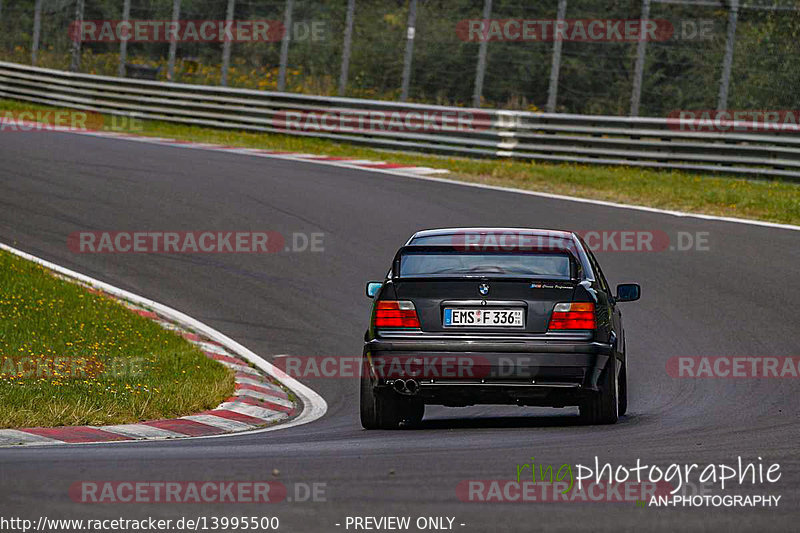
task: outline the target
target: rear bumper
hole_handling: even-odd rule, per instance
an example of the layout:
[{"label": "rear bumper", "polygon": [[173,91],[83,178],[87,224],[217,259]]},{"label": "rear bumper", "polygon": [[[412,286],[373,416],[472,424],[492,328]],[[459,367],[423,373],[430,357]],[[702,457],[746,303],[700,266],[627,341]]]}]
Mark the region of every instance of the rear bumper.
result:
[{"label": "rear bumper", "polygon": [[376,388],[391,387],[395,380],[414,379],[419,385],[418,395],[428,404],[467,405],[485,403],[564,406],[573,405],[596,391],[599,378],[614,353],[613,345],[591,341],[574,341],[526,340],[500,341],[488,339],[373,339],[365,344],[365,355]]}]

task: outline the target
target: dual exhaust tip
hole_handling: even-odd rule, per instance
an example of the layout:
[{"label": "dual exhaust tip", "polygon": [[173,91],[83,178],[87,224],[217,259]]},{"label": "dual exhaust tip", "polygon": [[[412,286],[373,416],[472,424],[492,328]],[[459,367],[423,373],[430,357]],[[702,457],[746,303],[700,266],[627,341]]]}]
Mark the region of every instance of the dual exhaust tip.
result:
[{"label": "dual exhaust tip", "polygon": [[399,394],[410,395],[415,395],[419,390],[419,384],[416,380],[412,379],[402,380],[404,379],[396,379],[392,384],[393,389]]}]

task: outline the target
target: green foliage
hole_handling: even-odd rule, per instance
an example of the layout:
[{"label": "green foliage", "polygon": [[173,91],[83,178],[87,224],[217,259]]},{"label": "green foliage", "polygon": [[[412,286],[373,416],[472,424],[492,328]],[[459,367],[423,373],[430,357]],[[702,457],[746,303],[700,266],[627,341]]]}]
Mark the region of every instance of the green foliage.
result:
[{"label": "green foliage", "polygon": [[[650,19],[668,19],[676,33],[665,41],[647,42],[640,115],[663,116],[677,109],[707,109],[716,107],[728,20],[728,10],[717,6],[669,4],[652,2]],[[800,107],[797,73],[800,69],[800,11],[740,9],[728,107],[734,109],[794,109]],[[482,18],[482,2],[473,0],[419,0],[410,92],[411,101],[471,106],[479,44],[461,40],[456,31],[459,21]],[[628,114],[637,43],[564,42],[557,106],[559,112],[620,115]],[[393,100],[399,97],[408,17],[408,0],[357,0],[347,96]],[[287,91],[331,95],[337,94],[347,1],[297,0],[293,12],[294,23],[322,23],[324,30],[321,39],[297,38],[290,42]],[[546,106],[553,42],[523,42],[490,42],[488,48],[482,106],[539,111]],[[230,86],[269,90],[277,89],[280,42],[233,43]],[[74,12],[74,0],[47,0],[45,4],[39,65],[65,69],[69,65],[70,43],[66,33]],[[29,63],[33,0],[19,0],[5,6],[0,24],[0,59]],[[174,81],[204,84],[220,83],[221,43],[180,43]],[[641,0],[569,0],[566,18],[636,19],[640,16]],[[522,0],[494,0],[492,19],[555,19],[557,2],[526,2]],[[81,67],[83,72],[116,75],[118,43],[84,43]],[[283,21],[285,0],[237,1],[235,19],[245,20],[261,19]],[[161,78],[165,79],[169,43],[130,43],[129,62],[161,66]],[[181,19],[224,19],[227,2],[220,0],[182,0]],[[132,18],[163,20],[171,18],[170,0],[132,0]],[[86,0],[86,20],[121,18],[121,0]],[[686,39],[681,30],[685,25],[707,20],[713,27],[706,39]]]}]

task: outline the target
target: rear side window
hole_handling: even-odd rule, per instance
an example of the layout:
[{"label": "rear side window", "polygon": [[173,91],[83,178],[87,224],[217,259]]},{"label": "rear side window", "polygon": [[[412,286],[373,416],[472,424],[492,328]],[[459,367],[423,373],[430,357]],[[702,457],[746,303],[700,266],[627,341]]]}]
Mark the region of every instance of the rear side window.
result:
[{"label": "rear side window", "polygon": [[524,253],[502,253],[434,252],[408,252],[401,255],[399,277],[471,276],[516,277],[528,277],[554,279],[570,279],[571,275],[570,257],[564,254]]}]

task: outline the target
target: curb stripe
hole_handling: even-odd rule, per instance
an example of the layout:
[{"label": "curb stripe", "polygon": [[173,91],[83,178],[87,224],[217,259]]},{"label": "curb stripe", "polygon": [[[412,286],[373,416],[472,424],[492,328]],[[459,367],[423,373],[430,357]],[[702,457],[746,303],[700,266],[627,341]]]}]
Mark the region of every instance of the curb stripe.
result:
[{"label": "curb stripe", "polygon": [[253,398],[263,402],[269,402],[288,407],[293,407],[293,403],[287,399],[281,398],[265,393],[257,391],[244,389],[236,390],[236,397],[241,398]]},{"label": "curb stripe", "polygon": [[240,390],[253,391],[279,398],[288,399],[288,394],[287,394],[281,390],[276,390],[268,387],[246,383],[242,383],[241,380],[237,380],[235,390]]},{"label": "curb stripe", "polygon": [[105,431],[87,426],[63,426],[65,427],[43,428],[29,428],[21,429],[21,431],[69,443],[79,443],[86,442],[131,440],[131,438],[126,436]]},{"label": "curb stripe", "polygon": [[207,411],[198,414],[206,414],[237,421],[252,425],[262,425],[268,422],[268,420],[225,409],[214,409],[216,410]]},{"label": "curb stripe", "polygon": [[204,351],[205,354],[210,358],[214,360],[222,362],[227,362],[236,365],[241,365],[243,362],[239,359],[225,355]]},{"label": "curb stripe", "polygon": [[197,343],[201,343],[214,346],[218,348],[224,348],[220,344],[212,340],[204,339],[195,333],[181,330],[182,332],[182,336],[188,340]]},{"label": "curb stripe", "polygon": [[181,420],[188,420],[219,428],[225,431],[235,432],[250,429],[253,425],[233,420],[211,414],[199,414],[182,417]]},{"label": "curb stripe", "polygon": [[198,341],[193,341],[201,350],[223,355],[230,355],[228,351],[220,345],[216,343],[211,343],[204,340]]},{"label": "curb stripe", "polygon": [[102,426],[103,430],[114,433],[130,437],[134,439],[157,438],[176,438],[183,437],[184,435],[164,429],[159,428],[142,424],[122,424],[111,426]]},{"label": "curb stripe", "polygon": [[220,363],[238,372],[248,374],[252,376],[260,376],[260,373],[256,370],[250,367],[246,366],[242,364],[236,364],[225,361],[220,361]]},{"label": "curb stripe", "polygon": [[163,420],[143,422],[144,425],[155,427],[175,432],[183,435],[196,436],[212,435],[226,432],[223,429],[202,423],[184,419],[170,419]]},{"label": "curb stripe", "polygon": [[2,429],[0,432],[0,445],[38,444],[59,442],[54,439],[14,429]]},{"label": "curb stripe", "polygon": [[255,376],[251,374],[247,373],[237,373],[235,375],[237,383],[247,383],[252,384],[257,386],[268,387],[274,387],[274,384],[268,381],[261,376]]},{"label": "curb stripe", "polygon": [[268,401],[259,400],[245,396],[237,396],[227,399],[231,402],[239,402],[250,405],[288,413],[293,410],[291,407]]},{"label": "curb stripe", "polygon": [[238,401],[232,401],[228,402],[225,402],[219,406],[220,409],[227,410],[270,421],[276,419],[282,418],[287,416],[287,413],[253,405]]}]

